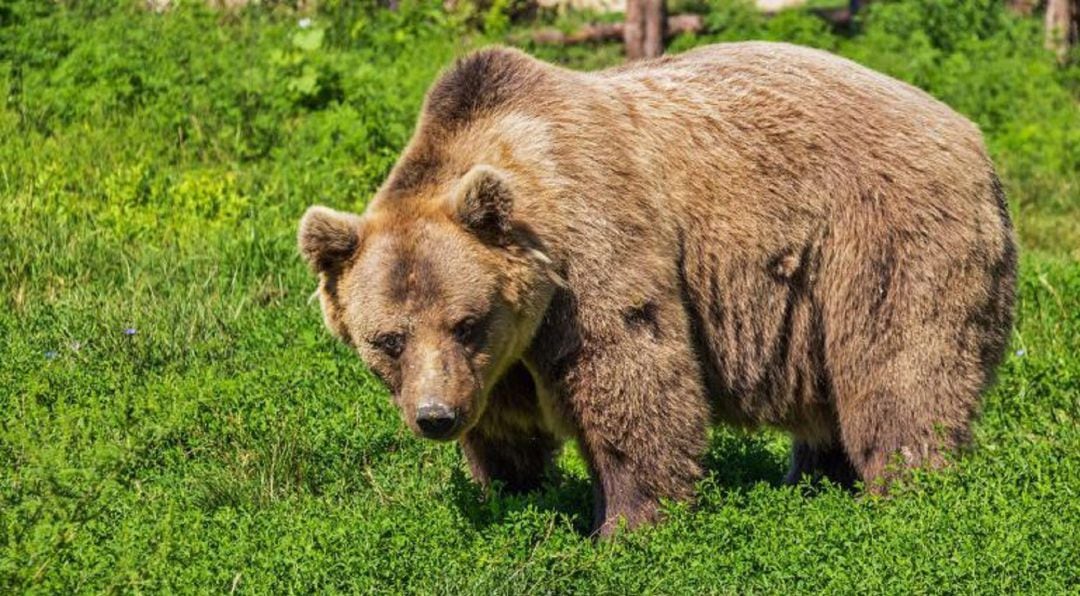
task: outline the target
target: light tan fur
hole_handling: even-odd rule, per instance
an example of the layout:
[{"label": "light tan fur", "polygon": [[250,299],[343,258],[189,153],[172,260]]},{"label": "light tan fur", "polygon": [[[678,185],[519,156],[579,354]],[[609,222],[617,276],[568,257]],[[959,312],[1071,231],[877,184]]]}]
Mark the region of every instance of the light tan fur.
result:
[{"label": "light tan fur", "polygon": [[[896,471],[889,464],[938,465],[947,450],[966,443],[981,393],[990,382],[1011,328],[1016,255],[1005,199],[976,127],[922,91],[829,54],[790,45],[754,42],[720,45],[595,73],[570,72],[507,49],[488,49],[460,61],[432,87],[413,140],[361,219],[313,207],[300,226],[301,250],[322,278],[322,302],[328,325],[388,382],[410,427],[417,403],[433,395],[464,416],[452,437],[460,440],[476,479],[524,489],[535,485],[565,435],[576,437],[595,479],[597,528],[606,535],[621,517],[632,525],[655,519],[660,498],[690,499],[711,421],[785,429],[795,438],[790,480],[809,474],[875,486]],[[469,316],[485,318],[483,338],[470,348],[454,327]],[[388,330],[404,336],[404,351],[392,359],[372,343]]]}]

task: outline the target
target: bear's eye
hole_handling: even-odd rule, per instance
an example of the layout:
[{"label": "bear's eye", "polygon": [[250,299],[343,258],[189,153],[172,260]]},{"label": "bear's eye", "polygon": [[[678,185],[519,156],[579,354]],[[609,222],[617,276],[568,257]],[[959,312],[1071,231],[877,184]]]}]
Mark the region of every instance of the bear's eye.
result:
[{"label": "bear's eye", "polygon": [[482,326],[482,322],[479,318],[472,316],[468,316],[460,321],[453,327],[452,332],[454,337],[457,342],[463,345],[470,346],[475,345],[481,339]]},{"label": "bear's eye", "polygon": [[397,332],[380,334],[370,341],[370,344],[376,349],[382,352],[391,358],[396,358],[400,356],[404,348],[405,342],[405,337],[403,333]]}]

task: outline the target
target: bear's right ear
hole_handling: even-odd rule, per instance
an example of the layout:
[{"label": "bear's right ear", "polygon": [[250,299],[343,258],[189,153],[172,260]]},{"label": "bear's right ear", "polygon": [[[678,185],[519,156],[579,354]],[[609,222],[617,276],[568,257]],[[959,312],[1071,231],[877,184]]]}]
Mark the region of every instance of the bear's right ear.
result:
[{"label": "bear's right ear", "polygon": [[361,220],[359,216],[316,205],[308,209],[299,224],[298,241],[300,252],[314,271],[320,273],[336,273],[345,261],[355,253],[360,243]]},{"label": "bear's right ear", "polygon": [[461,225],[484,240],[498,244],[503,243],[511,233],[512,223],[513,194],[506,176],[501,171],[483,164],[475,166],[464,175],[451,196],[451,209]]}]

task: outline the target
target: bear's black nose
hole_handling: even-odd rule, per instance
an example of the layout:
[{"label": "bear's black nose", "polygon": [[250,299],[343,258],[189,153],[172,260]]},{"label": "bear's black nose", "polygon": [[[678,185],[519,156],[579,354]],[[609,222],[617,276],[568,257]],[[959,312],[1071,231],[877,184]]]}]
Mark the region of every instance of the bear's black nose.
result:
[{"label": "bear's black nose", "polygon": [[420,406],[417,411],[416,422],[422,433],[428,438],[437,439],[446,438],[455,430],[457,421],[456,413],[451,408],[439,403],[428,402]]}]

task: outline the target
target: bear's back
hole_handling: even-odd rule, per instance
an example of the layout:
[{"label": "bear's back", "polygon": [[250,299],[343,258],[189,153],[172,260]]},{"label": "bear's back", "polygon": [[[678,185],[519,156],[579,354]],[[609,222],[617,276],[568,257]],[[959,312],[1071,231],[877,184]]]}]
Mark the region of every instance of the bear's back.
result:
[{"label": "bear's back", "polygon": [[977,128],[965,118],[920,89],[825,51],[785,43],[767,42],[739,42],[710,45],[651,61],[633,63],[593,73],[596,78],[618,86],[629,81],[639,81],[648,89],[677,95],[680,88],[687,94],[704,93],[702,105],[734,104],[746,106],[769,101],[796,108],[801,116],[820,122],[831,121],[828,116],[843,117],[857,127],[877,117],[885,117],[892,126],[909,123],[936,128],[951,128],[974,139],[982,139]]},{"label": "bear's back", "polygon": [[732,210],[769,210],[774,216],[788,221],[799,212],[811,218],[839,218],[852,209],[862,210],[870,203],[897,229],[919,230],[926,214],[946,210],[957,218],[997,223],[999,206],[990,190],[992,169],[979,130],[971,122],[922,90],[827,52],[782,43],[746,42],[711,45],[681,54],[583,75],[608,102],[602,127],[585,124],[572,133],[578,136],[616,134],[625,137],[634,169],[651,178],[665,180],[667,204],[697,219],[723,213],[730,218]]},{"label": "bear's back", "polygon": [[850,208],[871,202],[899,228],[918,229],[922,214],[946,206],[958,219],[985,220],[1000,209],[988,191],[991,170],[978,129],[962,116],[919,89],[823,51],[781,43],[745,42],[707,46],[684,53],[589,73],[576,72],[544,63],[514,49],[488,48],[461,59],[432,86],[416,135],[380,195],[429,195],[421,187],[443,188],[473,163],[491,162],[541,186],[564,189],[557,193],[525,193],[520,206],[523,212],[550,213],[556,203],[586,201],[571,208],[576,213],[636,210],[643,215],[663,211],[669,220],[697,220],[739,212],[755,213],[790,222],[841,216]]}]

